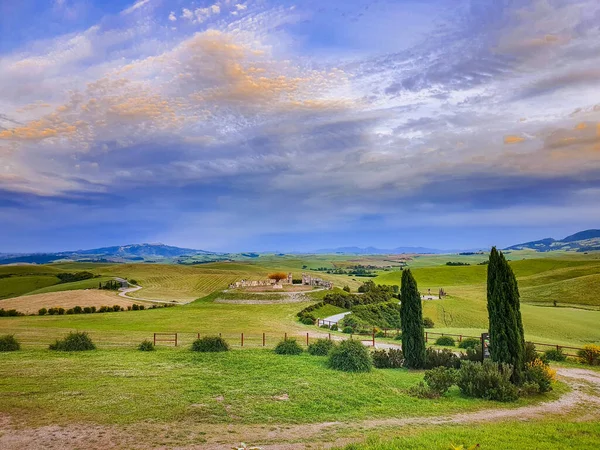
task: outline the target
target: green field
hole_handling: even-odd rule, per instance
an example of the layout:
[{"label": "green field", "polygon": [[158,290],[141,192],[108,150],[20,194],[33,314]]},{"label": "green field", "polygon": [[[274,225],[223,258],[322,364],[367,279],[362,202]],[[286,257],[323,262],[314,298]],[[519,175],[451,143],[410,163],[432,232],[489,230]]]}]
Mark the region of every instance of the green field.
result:
[{"label": "green field", "polygon": [[[99,281],[119,277],[135,279],[143,288],[133,294],[143,298],[195,301],[177,307],[113,313],[55,316],[0,317],[0,335],[13,334],[22,342],[22,352],[0,354],[0,413],[19,423],[22,431],[48,425],[60,425],[68,428],[85,423],[99,427],[127,448],[174,447],[211,441],[231,448],[232,439],[245,442],[273,427],[284,440],[314,444],[322,435],[312,429],[299,429],[297,438],[290,437],[293,427],[318,427],[336,421],[347,425],[323,438],[363,441],[348,449],[447,448],[451,445],[481,443],[482,448],[494,448],[492,442],[500,442],[504,448],[536,448],[537,443],[564,443],[563,432],[580,448],[592,448],[599,431],[588,423],[564,423],[559,419],[537,420],[526,427],[514,422],[484,424],[401,427],[376,429],[379,425],[351,426],[365,421],[408,420],[473,411],[506,409],[551,400],[566,392],[567,387],[559,384],[551,394],[507,405],[465,398],[454,387],[447,396],[437,400],[422,400],[407,395],[407,389],[423,377],[421,371],[375,370],[367,374],[346,374],[327,369],[324,358],[308,356],[288,357],[275,355],[270,349],[283,337],[296,338],[305,346],[306,332],[312,341],[328,331],[297,322],[297,312],[323,298],[329,291],[306,292],[306,301],[297,303],[272,303],[282,298],[282,293],[221,292],[238,279],[263,279],[272,271],[290,271],[299,278],[303,265],[358,263],[350,257],[320,255],[309,260],[288,256],[232,263],[226,262],[190,266],[147,264],[62,264],[0,267],[2,295],[93,288]],[[527,340],[580,347],[588,343],[600,343],[600,314],[595,293],[600,272],[600,261],[593,256],[571,254],[511,261],[523,293],[521,309]],[[420,256],[422,267],[412,268],[421,291],[445,289],[449,295],[442,300],[424,301],[424,314],[435,321],[433,332],[476,336],[487,329],[486,266],[437,266]],[[83,354],[55,353],[47,350],[47,345],[71,330],[86,330],[100,349]],[[235,349],[227,354],[194,354],[187,349],[197,334],[221,334]],[[179,348],[162,343],[156,352],[144,353],[134,350],[143,339],[152,339],[154,332],[178,332]],[[58,285],[56,273],[89,270],[100,278]],[[334,280],[338,289],[347,284],[355,290],[365,279],[312,272],[317,276]],[[399,284],[401,271],[381,271],[375,283]],[[328,304],[312,313],[321,318],[345,311]],[[515,430],[514,440],[492,441],[487,436]],[[270,300],[264,304],[220,303],[214,300]],[[176,423],[192,433],[171,432]],[[137,437],[131,443],[115,432]],[[544,435],[532,439],[525,430]]]}]

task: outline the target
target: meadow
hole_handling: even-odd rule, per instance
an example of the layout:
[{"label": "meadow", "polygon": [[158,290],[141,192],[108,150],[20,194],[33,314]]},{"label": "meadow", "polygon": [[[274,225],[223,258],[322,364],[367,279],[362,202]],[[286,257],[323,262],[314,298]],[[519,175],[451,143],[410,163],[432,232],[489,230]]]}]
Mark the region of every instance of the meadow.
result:
[{"label": "meadow", "polygon": [[[277,303],[285,293],[256,294],[239,291],[221,292],[238,279],[263,279],[272,271],[291,271],[296,279],[310,268],[360,263],[361,258],[317,255],[256,258],[251,261],[210,263],[191,266],[144,264],[91,264],[67,263],[38,266],[0,266],[0,292],[13,304],[43,295],[90,293],[91,282],[119,277],[134,279],[144,288],[132,294],[144,298],[185,301],[190,303],[169,308],[84,315],[0,317],[0,335],[13,334],[23,343],[21,352],[0,354],[0,417],[8,417],[25,434],[52,424],[69,428],[91,423],[99,431],[98,442],[111,435],[128,448],[165,447],[213,442],[216,448],[260,435],[263,443],[289,439],[312,444],[314,439],[362,441],[346,449],[383,450],[395,448],[448,448],[450,443],[463,444],[482,443],[482,448],[494,448],[491,435],[515,429],[516,440],[501,441],[504,448],[537,448],[535,442],[565,442],[553,428],[557,426],[581,448],[590,448],[600,431],[588,422],[561,423],[561,419],[535,420],[529,429],[514,423],[419,425],[409,429],[387,428],[376,432],[373,423],[362,430],[350,425],[364,421],[409,420],[480,411],[512,409],[555,399],[569,391],[568,385],[560,384],[548,395],[519,400],[515,405],[465,398],[453,387],[447,396],[431,401],[408,396],[408,389],[422,379],[422,371],[377,369],[365,374],[348,374],[327,369],[324,357],[275,355],[270,348],[286,335],[303,342],[308,332],[312,341],[328,331],[299,323],[295,313],[321,299],[328,291],[307,292],[298,303]],[[527,340],[574,346],[600,342],[600,313],[594,279],[600,274],[600,262],[595,255],[568,255],[512,260],[522,294],[522,312]],[[409,264],[422,292],[444,288],[449,295],[442,300],[424,301],[424,314],[436,322],[432,331],[475,336],[487,329],[486,265],[446,266],[444,260],[475,256],[415,257]],[[88,331],[99,350],[79,353],[50,352],[47,345],[72,330]],[[196,335],[221,334],[234,348],[225,354],[195,354],[188,349]],[[179,333],[179,347],[161,343],[155,352],[143,353],[135,349],[143,339],[152,339],[154,332]],[[89,270],[100,277],[80,282],[58,284],[56,273]],[[365,279],[312,271],[314,275],[333,280],[338,288],[348,285],[353,292]],[[401,271],[381,270],[375,283],[399,285]],[[345,310],[327,304],[314,313],[323,318]],[[218,303],[217,299],[234,301],[242,299],[267,301],[263,304]],[[349,424],[337,431],[317,432],[331,422]],[[171,431],[174,424],[184,424],[189,433]],[[528,437],[527,429],[543,435],[542,441]],[[281,431],[285,439],[266,432],[270,429]],[[294,435],[293,427],[311,427]],[[261,347],[264,332],[267,348]],[[104,291],[108,299],[117,294]]]}]

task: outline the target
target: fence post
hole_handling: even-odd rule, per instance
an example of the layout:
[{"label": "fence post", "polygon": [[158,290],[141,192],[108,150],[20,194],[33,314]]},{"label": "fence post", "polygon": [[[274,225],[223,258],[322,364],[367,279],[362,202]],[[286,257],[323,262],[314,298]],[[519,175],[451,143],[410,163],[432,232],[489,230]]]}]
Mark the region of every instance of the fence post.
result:
[{"label": "fence post", "polygon": [[200,333],[197,333],[197,339],[200,339]]},{"label": "fence post", "polygon": [[263,348],[265,345],[265,334],[263,331],[262,338]]},{"label": "fence post", "polygon": [[373,333],[372,336],[372,346],[375,347],[375,333]]},{"label": "fence post", "polygon": [[387,328],[385,328],[384,331],[384,337],[387,337]]},{"label": "fence post", "polygon": [[284,340],[287,341],[287,331],[284,335]]},{"label": "fence post", "polygon": [[428,332],[425,332],[425,340],[427,344],[428,341]]},{"label": "fence post", "polygon": [[175,334],[175,347],[179,346],[178,345],[178,336],[176,332]]},{"label": "fence post", "polygon": [[331,342],[331,333],[328,333],[328,338]]},{"label": "fence post", "polygon": [[221,335],[223,334],[219,333],[219,337],[223,336]]},{"label": "fence post", "polygon": [[462,342],[462,335],[460,335],[459,338],[459,342]]},{"label": "fence post", "polygon": [[156,346],[156,333],[154,333],[154,339],[153,337],[154,342],[154,346]]},{"label": "fence post", "polygon": [[309,334],[307,331],[306,336],[306,344],[308,347],[309,343]]},{"label": "fence post", "polygon": [[241,333],[241,347],[243,347],[244,343],[244,335],[245,334]]}]

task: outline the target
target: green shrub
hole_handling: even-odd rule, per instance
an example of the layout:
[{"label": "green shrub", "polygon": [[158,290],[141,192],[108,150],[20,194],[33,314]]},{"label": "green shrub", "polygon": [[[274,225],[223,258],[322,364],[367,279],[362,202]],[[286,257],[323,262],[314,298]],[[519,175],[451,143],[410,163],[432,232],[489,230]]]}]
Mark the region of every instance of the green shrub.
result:
[{"label": "green shrub", "polygon": [[330,330],[333,331],[338,331],[338,325],[335,323],[331,325]]},{"label": "green shrub", "polygon": [[300,319],[301,323],[305,324],[306,325],[314,325],[315,321],[315,319],[311,318],[313,317],[305,316]]},{"label": "green shrub", "polygon": [[357,340],[345,340],[332,350],[329,354],[328,366],[333,369],[349,372],[367,372],[371,370],[373,364],[369,352],[363,344]]},{"label": "green shrub", "polygon": [[110,308],[109,310],[109,307],[107,306],[102,306],[98,309],[98,313],[101,313],[110,312],[108,311],[112,309]]},{"label": "green shrub", "polygon": [[562,349],[558,348],[559,349],[551,349],[544,352],[544,355],[547,360],[552,361],[557,361],[559,362],[567,360],[567,356],[563,353]]},{"label": "green shrub", "polygon": [[525,381],[538,385],[538,392],[543,393],[552,390],[552,385],[556,380],[556,372],[540,359],[538,359],[533,362],[526,365],[525,374]]},{"label": "green shrub", "polygon": [[96,311],[97,311],[95,306],[91,306],[90,309],[91,309],[91,313],[96,313]]},{"label": "green shrub", "polygon": [[460,357],[461,361],[466,361],[481,362],[483,358],[482,352],[482,348],[481,344],[479,344],[473,348],[467,348],[465,353]]},{"label": "green shrub", "polygon": [[16,351],[20,350],[20,344],[17,340],[13,335],[3,335],[5,336],[0,336],[0,352],[3,352]]},{"label": "green shrub", "polygon": [[120,312],[121,310],[121,306],[119,305],[113,305],[112,310],[115,312]]},{"label": "green shrub", "polygon": [[228,344],[221,336],[205,336],[195,340],[192,344],[191,350],[198,352],[223,352],[231,350]]},{"label": "green shrub", "polygon": [[64,315],[65,313],[65,309],[61,307],[57,308],[57,314],[60,315]]},{"label": "green shrub", "polygon": [[138,347],[138,350],[143,351],[154,351],[155,349],[155,347],[152,341],[146,340],[145,340],[141,342]]},{"label": "green shrub", "polygon": [[133,304],[132,306],[132,310],[136,311],[140,309],[139,308],[137,304]]},{"label": "green shrub", "polygon": [[434,328],[434,323],[432,319],[428,317],[424,317],[423,320],[423,326],[426,328]]},{"label": "green shrub", "polygon": [[49,315],[53,315],[57,314],[56,308],[50,308],[48,309],[48,313]]},{"label": "green shrub", "polygon": [[401,368],[404,361],[404,357],[401,349],[397,349],[382,349],[373,351],[371,355],[372,357],[374,367],[379,368]]},{"label": "green shrub", "polygon": [[394,340],[402,340],[402,335],[403,334],[399,333],[394,336]]},{"label": "green shrub", "polygon": [[538,358],[538,354],[536,350],[535,345],[531,342],[526,342],[525,344],[524,361],[526,364],[534,361]]},{"label": "green shrub", "polygon": [[481,344],[481,340],[476,338],[467,338],[458,343],[458,347],[464,349],[473,349],[479,345]]},{"label": "green shrub", "polygon": [[92,311],[91,307],[84,307],[83,309],[83,313],[86,314],[92,313]]},{"label": "green shrub", "polygon": [[378,331],[375,333],[375,337],[378,338],[382,338],[386,337],[385,332],[383,331]]},{"label": "green shrub", "polygon": [[295,339],[287,339],[279,342],[274,350],[276,354],[285,355],[298,355],[303,353],[303,349],[297,342]]},{"label": "green shrub", "polygon": [[319,339],[308,346],[308,353],[315,356],[326,356],[329,352],[335,345],[331,340],[327,339]]},{"label": "green shrub", "polygon": [[463,394],[469,397],[474,397],[505,402],[518,400],[518,390],[510,381],[513,369],[510,365],[502,363],[497,363],[486,359],[483,363],[467,361],[463,362],[458,372],[457,384]]},{"label": "green shrub", "polygon": [[355,331],[354,330],[353,328],[349,326],[345,326],[342,331],[342,332],[347,334],[351,334]]},{"label": "green shrub", "polygon": [[536,395],[540,393],[539,386],[537,383],[533,382],[525,381],[519,388],[519,396],[525,396],[523,397],[529,396]]},{"label": "green shrub", "polygon": [[440,336],[435,342],[436,345],[445,346],[455,346],[455,341],[452,337],[448,336]]},{"label": "green shrub", "polygon": [[431,399],[438,398],[440,394],[438,394],[431,389],[421,380],[417,385],[411,387],[408,391],[409,395],[419,398],[424,399]]},{"label": "green shrub", "polygon": [[39,308],[38,314],[41,316],[46,315],[48,312],[49,311],[45,308],[41,308],[40,310]]},{"label": "green shrub", "polygon": [[596,345],[590,345],[585,345],[582,349],[578,351],[578,356],[582,363],[594,366],[596,365],[600,365],[600,346]]},{"label": "green shrub", "polygon": [[73,315],[74,313],[74,309],[72,308],[70,308],[66,310],[66,314],[69,315]]},{"label": "green shrub", "polygon": [[320,328],[324,329],[328,329],[329,331],[330,327],[330,326],[326,324],[322,324],[321,326],[320,324]]},{"label": "green shrub", "polygon": [[432,369],[436,367],[456,368],[460,367],[460,358],[454,353],[448,349],[436,350],[430,347],[426,349],[426,354],[425,369]]},{"label": "green shrub", "polygon": [[139,310],[145,310],[145,306],[143,305],[139,305]]},{"label": "green shrub", "polygon": [[83,313],[83,310],[81,306],[75,306],[73,309],[73,310],[75,314],[79,314]]},{"label": "green shrub", "polygon": [[425,382],[431,390],[439,396],[444,395],[452,385],[456,384],[458,377],[457,369],[442,367],[437,367],[426,371],[424,377]]},{"label": "green shrub", "polygon": [[63,340],[57,340],[53,345],[52,343],[49,347],[50,350],[68,351],[80,351],[93,350],[96,348],[88,334],[85,332],[70,332]]}]

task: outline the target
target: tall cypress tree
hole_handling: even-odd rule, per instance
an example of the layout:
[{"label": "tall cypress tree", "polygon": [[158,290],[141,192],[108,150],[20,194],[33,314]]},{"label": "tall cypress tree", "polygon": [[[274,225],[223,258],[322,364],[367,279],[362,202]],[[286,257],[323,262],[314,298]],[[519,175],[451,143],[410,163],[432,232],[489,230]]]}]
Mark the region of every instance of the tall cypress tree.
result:
[{"label": "tall cypress tree", "polygon": [[426,359],[422,306],[420,295],[418,291],[417,284],[409,269],[403,271],[402,275],[401,292],[401,304],[400,311],[402,331],[402,348],[405,360],[405,366],[409,368],[419,369],[425,367],[425,357]]},{"label": "tall cypress tree", "polygon": [[525,349],[524,334],[520,309],[520,299],[517,282],[514,274],[503,254],[493,247],[490,253],[487,282],[487,303],[489,318],[490,352],[491,360],[511,364],[514,369],[512,381],[519,384],[522,380],[523,372],[525,364],[524,359]]}]

